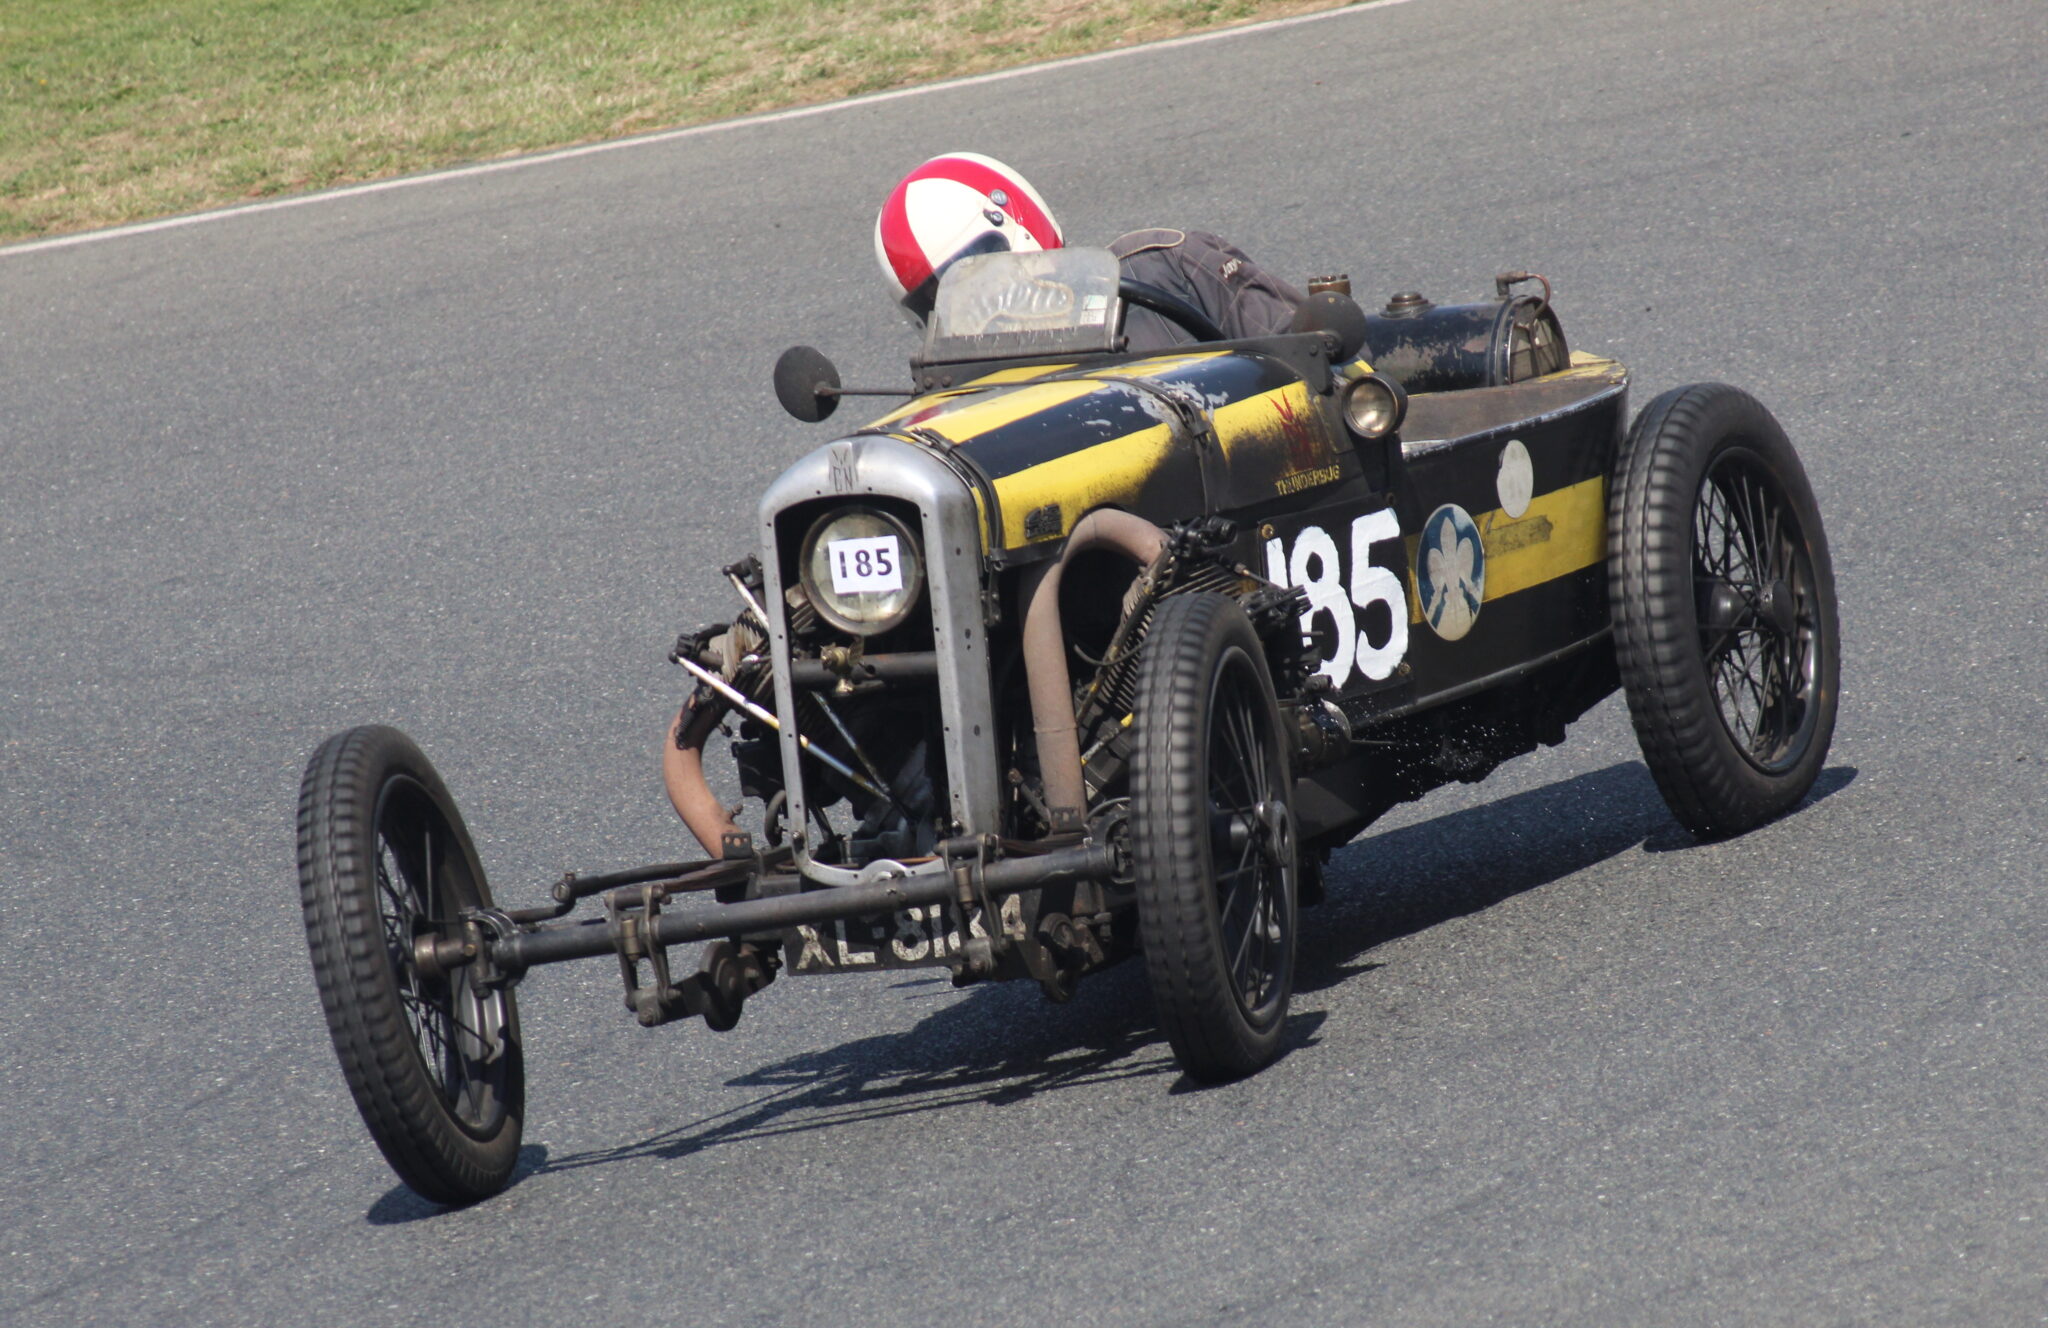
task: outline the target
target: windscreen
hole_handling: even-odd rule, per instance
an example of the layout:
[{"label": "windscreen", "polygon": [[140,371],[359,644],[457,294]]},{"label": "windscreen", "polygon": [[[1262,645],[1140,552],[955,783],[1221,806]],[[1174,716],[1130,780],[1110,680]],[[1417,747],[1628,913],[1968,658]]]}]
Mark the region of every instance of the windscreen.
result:
[{"label": "windscreen", "polygon": [[1104,249],[1066,248],[1033,252],[1004,252],[966,257],[947,268],[940,281],[927,331],[924,361],[936,362],[1112,351],[1117,333],[1119,261]]}]

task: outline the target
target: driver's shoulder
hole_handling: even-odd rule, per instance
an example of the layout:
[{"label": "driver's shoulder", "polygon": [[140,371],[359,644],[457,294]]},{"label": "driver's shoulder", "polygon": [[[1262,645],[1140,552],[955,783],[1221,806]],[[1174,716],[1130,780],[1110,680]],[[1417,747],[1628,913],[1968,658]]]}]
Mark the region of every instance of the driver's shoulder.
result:
[{"label": "driver's shoulder", "polygon": [[1162,251],[1176,248],[1188,241],[1189,233],[1178,229],[1148,228],[1127,232],[1113,240],[1108,247],[1111,253],[1120,259],[1127,259],[1148,251]]}]

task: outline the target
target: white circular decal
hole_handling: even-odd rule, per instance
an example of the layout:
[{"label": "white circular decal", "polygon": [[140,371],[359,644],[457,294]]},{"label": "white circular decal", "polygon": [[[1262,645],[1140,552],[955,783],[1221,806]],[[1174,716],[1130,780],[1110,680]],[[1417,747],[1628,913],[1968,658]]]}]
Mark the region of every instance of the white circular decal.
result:
[{"label": "white circular decal", "polygon": [[1510,440],[1501,452],[1496,482],[1498,495],[1502,509],[1509,518],[1518,519],[1527,511],[1533,495],[1534,479],[1531,458],[1524,444],[1518,440]]},{"label": "white circular decal", "polygon": [[1463,638],[1477,621],[1484,598],[1485,554],[1480,534],[1471,516],[1462,507],[1447,505],[1437,508],[1425,522],[1420,538],[1415,576],[1424,619],[1441,639],[1454,641]]}]

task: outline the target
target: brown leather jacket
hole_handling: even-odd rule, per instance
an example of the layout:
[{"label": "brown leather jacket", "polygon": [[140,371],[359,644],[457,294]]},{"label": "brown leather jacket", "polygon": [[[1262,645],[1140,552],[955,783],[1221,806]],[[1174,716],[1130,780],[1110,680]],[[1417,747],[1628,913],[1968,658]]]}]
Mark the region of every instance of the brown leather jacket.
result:
[{"label": "brown leather jacket", "polygon": [[[1296,288],[1257,265],[1239,249],[1212,233],[1169,229],[1149,229],[1130,232],[1113,241],[1109,248],[1120,260],[1124,277],[1155,286],[1205,312],[1229,338],[1258,337],[1286,331],[1304,297]],[[1190,343],[1195,339],[1173,322],[1149,310],[1130,306],[1125,313],[1125,330],[1133,350],[1154,350]]]}]

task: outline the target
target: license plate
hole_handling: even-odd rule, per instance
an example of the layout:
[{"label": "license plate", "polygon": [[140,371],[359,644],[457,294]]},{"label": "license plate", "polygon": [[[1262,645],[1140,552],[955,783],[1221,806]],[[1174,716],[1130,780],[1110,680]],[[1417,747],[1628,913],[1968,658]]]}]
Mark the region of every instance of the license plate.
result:
[{"label": "license plate", "polygon": [[[957,904],[939,903],[792,928],[785,937],[785,950],[792,973],[833,972],[942,966],[954,963],[968,939],[989,937],[980,906],[968,908],[964,935]],[[1016,941],[1025,937],[1021,898],[1012,894],[1000,901],[1000,918],[1005,934]]]}]

